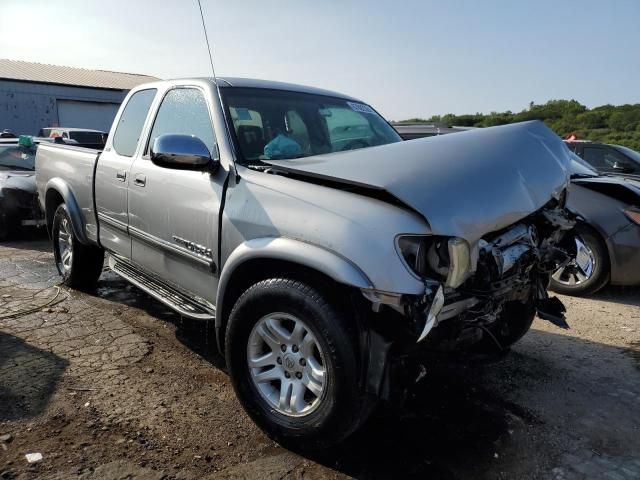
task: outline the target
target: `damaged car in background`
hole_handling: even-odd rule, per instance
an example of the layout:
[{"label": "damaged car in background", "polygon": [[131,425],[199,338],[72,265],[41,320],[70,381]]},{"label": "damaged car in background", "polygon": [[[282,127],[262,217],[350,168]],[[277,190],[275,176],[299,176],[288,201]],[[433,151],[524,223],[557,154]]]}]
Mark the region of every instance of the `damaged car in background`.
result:
[{"label": "damaged car in background", "polygon": [[541,122],[527,122],[405,142],[371,106],[355,98],[315,88],[250,79],[220,78],[165,81],[135,87],[122,104],[102,153],[65,145],[43,145],[37,152],[37,184],[59,272],[68,286],[85,289],[96,286],[106,252],[112,270],[187,318],[210,322],[240,402],[254,421],[276,441],[315,449],[335,444],[356,430],[379,400],[394,398],[397,366],[418,351],[430,350],[495,352],[506,350],[527,332],[536,314],[566,328],[562,303],[546,295],[550,274],[571,260],[561,244],[574,222],[565,209],[569,153],[562,141]]},{"label": "damaged car in background", "polygon": [[35,155],[38,141],[27,135],[11,139],[0,139],[0,241],[8,238],[24,227],[44,226],[44,216],[37,200],[35,177]]},{"label": "damaged car in background", "polygon": [[579,217],[575,227],[566,237],[565,247],[570,253],[573,259],[567,264],[562,266],[551,276],[550,289],[563,294],[579,296],[593,294],[608,285],[631,286],[640,285],[640,180],[637,176],[616,174],[601,174],[572,152],[571,176],[572,180],[568,191],[567,208]]}]

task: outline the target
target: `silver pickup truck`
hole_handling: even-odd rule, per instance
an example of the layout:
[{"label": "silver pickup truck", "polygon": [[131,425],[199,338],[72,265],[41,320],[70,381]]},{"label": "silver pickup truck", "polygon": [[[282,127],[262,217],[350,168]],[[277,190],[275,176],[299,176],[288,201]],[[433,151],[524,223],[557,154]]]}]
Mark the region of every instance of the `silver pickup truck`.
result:
[{"label": "silver pickup truck", "polygon": [[86,290],[96,285],[107,252],[109,268],[183,316],[215,324],[217,348],[224,354],[234,388],[247,413],[274,439],[316,449],[336,443],[358,428],[379,399],[392,396],[395,365],[426,349],[485,352],[507,349],[527,332],[536,314],[563,326],[563,305],[546,294],[549,274],[569,259],[561,240],[574,223],[564,209],[570,154],[559,138],[538,121],[405,142],[374,109],[362,101],[333,92],[282,83],[229,78],[166,81],[135,87],[124,100],[102,152],[65,145],[41,144],[36,157],[37,187],[51,237],[57,267],[67,286]]}]

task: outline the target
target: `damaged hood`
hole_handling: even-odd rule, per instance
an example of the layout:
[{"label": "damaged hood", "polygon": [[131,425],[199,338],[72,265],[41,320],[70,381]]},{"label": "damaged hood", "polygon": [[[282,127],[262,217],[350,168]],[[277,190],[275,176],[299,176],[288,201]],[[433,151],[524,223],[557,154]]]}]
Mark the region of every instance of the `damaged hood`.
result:
[{"label": "damaged hood", "polygon": [[396,143],[381,146],[298,159],[265,161],[277,169],[290,173],[301,179],[307,178],[325,182],[358,186],[364,194],[368,190],[384,191],[423,216],[434,234],[461,237],[472,243],[488,233],[507,227],[544,206],[549,200],[560,195],[569,182],[570,152],[557,135],[539,121],[532,121]]}]

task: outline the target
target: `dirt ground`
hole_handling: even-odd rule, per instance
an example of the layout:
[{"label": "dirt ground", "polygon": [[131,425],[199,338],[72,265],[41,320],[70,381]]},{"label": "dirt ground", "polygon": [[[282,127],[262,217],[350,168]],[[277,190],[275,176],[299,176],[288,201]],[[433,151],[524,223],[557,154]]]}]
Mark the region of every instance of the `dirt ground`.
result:
[{"label": "dirt ground", "polygon": [[[609,288],[591,299],[564,298],[571,327],[567,332],[537,319],[531,332],[503,359],[493,362],[433,360],[426,365],[426,373],[403,408],[381,408],[361,431],[336,450],[305,456],[278,447],[256,428],[241,409],[219,359],[211,355],[204,326],[185,321],[107,271],[95,296],[60,288],[47,241],[37,237],[0,246],[0,479],[143,479],[320,478],[567,479],[602,478],[615,480],[640,478],[640,289]],[[41,452],[43,460],[29,465],[24,455]]]}]

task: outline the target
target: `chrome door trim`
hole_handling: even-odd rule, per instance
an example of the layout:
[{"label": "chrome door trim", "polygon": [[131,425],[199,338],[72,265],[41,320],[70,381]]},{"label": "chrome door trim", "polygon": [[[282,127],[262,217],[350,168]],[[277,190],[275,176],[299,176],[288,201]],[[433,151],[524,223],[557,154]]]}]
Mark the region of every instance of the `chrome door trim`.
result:
[{"label": "chrome door trim", "polygon": [[112,227],[125,233],[129,233],[128,230],[128,225],[118,220],[112,218],[101,212],[98,212],[98,219]]},{"label": "chrome door trim", "polygon": [[142,241],[154,247],[160,248],[173,254],[180,256],[205,267],[215,274],[217,269],[215,262],[210,258],[200,254],[198,254],[178,245],[174,244],[143,231],[135,227],[129,226],[129,232],[131,237]]}]

